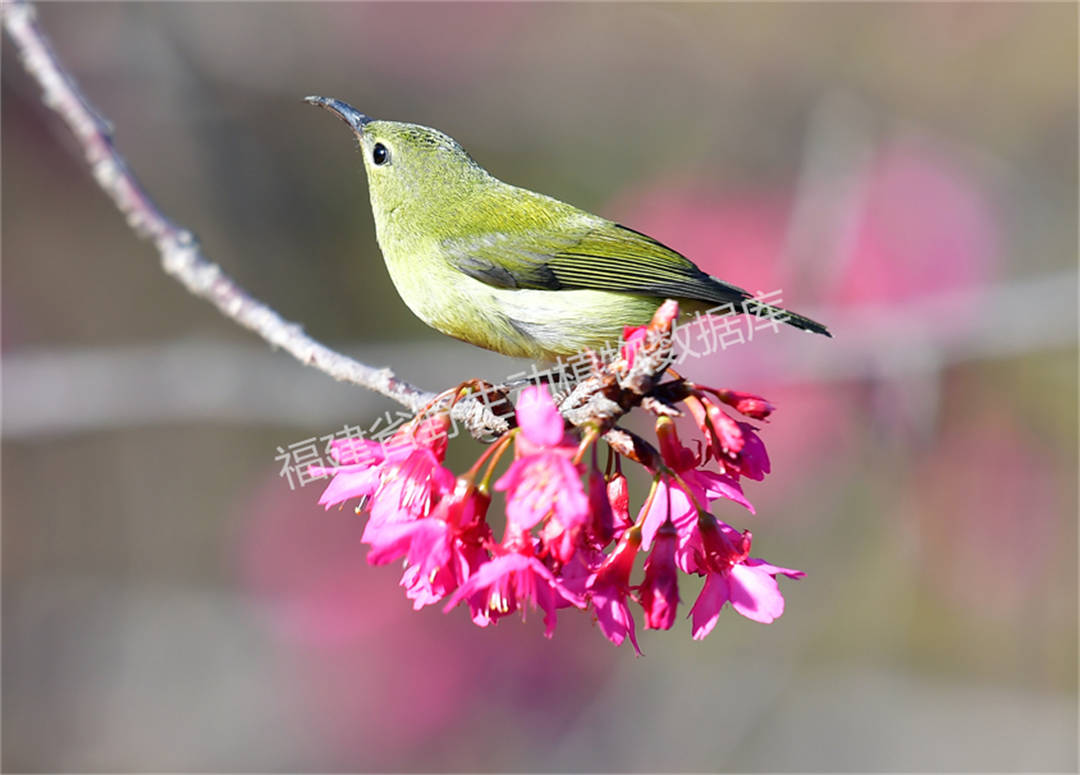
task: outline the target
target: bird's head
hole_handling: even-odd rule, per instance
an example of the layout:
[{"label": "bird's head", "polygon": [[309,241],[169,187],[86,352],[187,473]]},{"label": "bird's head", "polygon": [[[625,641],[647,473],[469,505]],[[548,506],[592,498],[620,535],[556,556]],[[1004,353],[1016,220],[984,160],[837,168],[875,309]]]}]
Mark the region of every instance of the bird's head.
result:
[{"label": "bird's head", "polygon": [[339,99],[307,96],[306,101],[332,112],[350,126],[361,150],[368,178],[372,204],[377,222],[403,208],[401,215],[414,219],[423,217],[424,213],[442,211],[465,197],[471,188],[488,176],[456,141],[438,130],[415,124],[372,119]]}]

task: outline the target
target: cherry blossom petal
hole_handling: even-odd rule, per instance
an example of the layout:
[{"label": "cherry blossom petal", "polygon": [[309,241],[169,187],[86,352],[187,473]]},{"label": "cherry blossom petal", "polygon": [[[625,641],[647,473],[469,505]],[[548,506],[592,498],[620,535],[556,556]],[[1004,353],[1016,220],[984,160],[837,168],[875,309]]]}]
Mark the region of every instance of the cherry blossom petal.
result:
[{"label": "cherry blossom petal", "polygon": [[763,623],[771,623],[784,612],[784,600],[774,577],[758,568],[737,564],[731,568],[728,578],[730,591],[730,599],[735,610],[747,618]]},{"label": "cherry blossom petal", "polygon": [[740,474],[757,481],[761,481],[771,470],[770,461],[764,444],[751,425],[745,423],[738,423],[742,431],[744,444],[738,458],[737,468]]},{"label": "cherry blossom petal", "polygon": [[708,574],[704,586],[689,614],[693,620],[692,635],[694,640],[704,639],[713,629],[718,621],[721,609],[729,597],[728,578],[722,574]]},{"label": "cherry blossom petal", "polygon": [[642,653],[636,639],[635,622],[624,595],[616,594],[613,589],[609,588],[601,592],[593,592],[592,599],[597,620],[602,633],[616,646],[621,645],[627,635],[639,657]]},{"label": "cherry blossom petal", "polygon": [[710,471],[703,470],[694,472],[694,480],[702,486],[709,501],[724,498],[738,503],[749,510],[751,514],[756,514],[755,509],[745,496],[740,485],[732,477]]},{"label": "cherry blossom petal", "polygon": [[528,440],[539,446],[552,447],[557,445],[562,441],[564,433],[564,421],[547,389],[541,386],[532,386],[522,391],[516,409],[518,423]]},{"label": "cherry blossom petal", "polygon": [[658,529],[670,517],[681,535],[691,530],[697,514],[696,508],[685,490],[678,485],[672,486],[662,479],[657,486],[657,490],[642,525],[642,549],[647,551],[651,548],[653,539]]},{"label": "cherry blossom petal", "polygon": [[366,470],[352,471],[341,471],[336,474],[319,498],[318,503],[328,510],[332,506],[353,498],[362,497],[370,497],[378,487],[380,475],[380,470],[376,468],[370,468]]},{"label": "cherry blossom petal", "polygon": [[544,611],[545,635],[550,638],[555,628],[556,594],[582,609],[585,605],[585,601],[563,586],[544,565],[534,558],[517,553],[510,553],[492,559],[483,565],[455,591],[443,609],[448,612],[462,600],[482,590],[487,590],[487,608],[490,614],[497,617],[511,613],[518,609],[520,603],[529,602],[534,607]]},{"label": "cherry blossom petal", "polygon": [[774,576],[781,574],[794,579],[800,579],[806,576],[805,572],[798,570],[781,567],[770,564],[760,559],[751,557],[746,559],[744,564],[751,567],[755,567],[770,575]]}]

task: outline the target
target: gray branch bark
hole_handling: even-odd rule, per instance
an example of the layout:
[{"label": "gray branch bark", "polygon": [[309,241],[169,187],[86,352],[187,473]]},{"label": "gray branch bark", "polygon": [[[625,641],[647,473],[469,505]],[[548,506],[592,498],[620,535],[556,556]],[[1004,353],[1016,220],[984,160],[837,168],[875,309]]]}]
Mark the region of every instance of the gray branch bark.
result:
[{"label": "gray branch bark", "polygon": [[[417,413],[437,397],[396,377],[389,368],[374,368],[348,357],[307,336],[300,325],[286,320],[271,308],[246,293],[223,270],[204,255],[195,236],[166,217],[142,187],[115,146],[110,125],[91,104],[59,60],[38,23],[33,5],[22,0],[2,4],[3,24],[26,70],[42,88],[44,103],[60,115],[82,147],[97,184],[110,197],[136,234],[155,243],[163,269],[193,294],[212,303],[222,314],[265,339],[271,346],[285,350],[299,361],[336,379],[378,392]],[[508,429],[507,422],[478,400],[466,399],[454,406],[454,415],[477,439],[496,435]]]}]

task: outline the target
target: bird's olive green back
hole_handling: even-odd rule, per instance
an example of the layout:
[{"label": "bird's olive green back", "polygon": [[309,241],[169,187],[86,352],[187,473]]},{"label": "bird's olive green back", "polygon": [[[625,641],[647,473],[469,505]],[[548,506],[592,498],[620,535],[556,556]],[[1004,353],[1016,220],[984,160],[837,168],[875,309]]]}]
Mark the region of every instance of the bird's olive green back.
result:
[{"label": "bird's olive green back", "polygon": [[[586,212],[558,200],[502,182],[482,169],[455,140],[437,130],[413,124],[375,120],[365,123],[360,137],[380,247],[395,279],[410,273],[446,277],[445,270],[451,268],[492,288],[549,291],[582,290],[610,292],[638,297],[674,298],[700,311],[716,305],[738,304],[750,298],[748,291],[709,276],[685,257],[648,236]],[[826,334],[828,329],[813,320],[765,305],[752,314],[784,313],[784,320],[797,327]],[[420,293],[422,284],[412,280],[410,293]],[[380,144],[387,153],[373,154]]]},{"label": "bird's olive green back", "polygon": [[542,290],[591,289],[720,302],[745,295],[745,291],[716,282],[683,256],[647,236],[585,212],[563,202],[498,181],[475,163],[457,142],[435,129],[397,122],[373,121],[365,127],[363,143],[368,149],[381,142],[389,149],[389,163],[374,166],[369,149],[365,157],[381,242],[393,252],[409,247],[429,253],[434,240],[441,256],[467,274],[494,287]]}]

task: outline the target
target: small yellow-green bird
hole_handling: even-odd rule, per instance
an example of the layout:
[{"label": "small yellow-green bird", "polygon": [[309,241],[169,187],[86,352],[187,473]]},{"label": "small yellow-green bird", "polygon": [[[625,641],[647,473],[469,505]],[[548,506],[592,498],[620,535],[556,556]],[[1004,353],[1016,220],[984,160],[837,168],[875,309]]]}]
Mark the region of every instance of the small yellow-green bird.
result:
[{"label": "small yellow-green bird", "polygon": [[[408,307],[426,324],[450,336],[507,355],[546,361],[617,343],[625,326],[645,325],[665,298],[676,299],[684,313],[702,312],[731,302],[737,311],[751,293],[707,275],[685,257],[648,236],[555,199],[502,182],[478,165],[455,140],[435,129],[414,124],[372,119],[338,99],[312,96],[305,100],[335,113],[349,125],[359,142],[367,174],[377,238],[393,283]],[[824,325],[787,311],[763,306],[755,314],[774,315],[799,328],[829,336]]]}]

